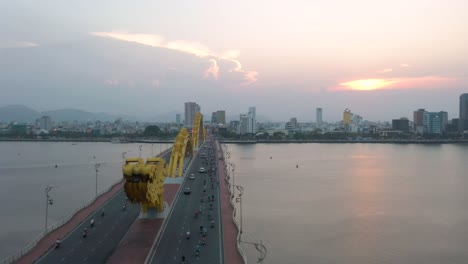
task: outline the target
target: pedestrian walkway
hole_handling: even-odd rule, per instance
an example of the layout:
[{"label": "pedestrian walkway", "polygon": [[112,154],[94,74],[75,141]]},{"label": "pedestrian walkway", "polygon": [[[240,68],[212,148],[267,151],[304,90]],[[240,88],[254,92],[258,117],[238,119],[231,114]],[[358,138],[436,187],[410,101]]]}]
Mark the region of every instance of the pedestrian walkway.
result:
[{"label": "pedestrian walkway", "polygon": [[[225,264],[243,264],[244,261],[238,250],[237,245],[237,236],[239,231],[236,225],[233,220],[233,208],[230,202],[230,193],[225,179],[224,160],[218,160],[218,171],[220,188],[221,204],[222,223],[223,229],[223,234],[224,254]],[[221,148],[218,141],[216,143],[216,148],[219,154],[221,152]]]},{"label": "pedestrian walkway", "polygon": [[47,252],[52,247],[53,247],[57,238],[62,238],[70,232],[84,220],[93,213],[106,202],[118,192],[122,189],[124,185],[124,181],[121,181],[113,186],[108,192],[104,193],[97,198],[93,203],[79,211],[64,225],[52,231],[38,242],[36,246],[27,254],[21,258],[15,263],[20,264],[28,264],[32,263]]}]

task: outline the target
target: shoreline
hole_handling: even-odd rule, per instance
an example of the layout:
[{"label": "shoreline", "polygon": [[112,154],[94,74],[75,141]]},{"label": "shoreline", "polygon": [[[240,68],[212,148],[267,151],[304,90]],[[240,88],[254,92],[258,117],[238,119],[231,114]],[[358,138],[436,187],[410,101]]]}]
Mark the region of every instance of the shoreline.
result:
[{"label": "shoreline", "polygon": [[[219,140],[220,143],[229,144],[292,144],[301,143],[299,144],[308,143],[330,143],[337,144],[341,143],[346,144],[362,143],[379,144],[468,144],[468,139],[442,139],[426,140],[396,139],[364,140],[328,140],[324,139],[318,140],[294,140],[290,139],[280,140],[231,140]],[[7,138],[0,138],[0,142],[76,142],[80,143],[89,142],[106,142],[118,144],[133,143],[174,143],[174,140],[160,140],[138,139],[133,140],[129,139],[125,139],[121,142],[111,142],[111,139],[103,138],[72,138],[50,139]]]}]

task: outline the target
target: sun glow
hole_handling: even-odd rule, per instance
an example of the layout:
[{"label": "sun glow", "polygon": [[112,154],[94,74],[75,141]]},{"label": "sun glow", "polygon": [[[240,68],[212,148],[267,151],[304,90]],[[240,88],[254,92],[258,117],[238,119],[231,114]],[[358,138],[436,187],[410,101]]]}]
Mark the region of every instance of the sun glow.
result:
[{"label": "sun glow", "polygon": [[364,79],[360,80],[356,80],[342,83],[340,83],[340,85],[348,87],[352,89],[353,90],[365,91],[381,89],[382,88],[387,87],[395,83],[395,81],[393,80],[377,79]]}]

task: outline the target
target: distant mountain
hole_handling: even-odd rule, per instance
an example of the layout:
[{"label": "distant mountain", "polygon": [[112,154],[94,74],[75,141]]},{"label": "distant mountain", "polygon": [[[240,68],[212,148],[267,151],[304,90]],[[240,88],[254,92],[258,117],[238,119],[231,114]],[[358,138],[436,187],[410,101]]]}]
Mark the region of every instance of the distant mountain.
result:
[{"label": "distant mountain", "polygon": [[41,116],[41,113],[25,106],[19,105],[8,105],[10,106],[0,107],[0,121],[7,122],[11,122],[15,121],[20,122],[31,122],[35,121],[35,119]]},{"label": "distant mountain", "polygon": [[94,113],[76,109],[61,109],[57,110],[47,111],[42,112],[42,115],[46,115],[51,117],[53,121],[98,121],[96,120],[103,121],[113,121],[119,118],[126,120],[132,121],[136,121],[137,119],[136,117],[124,115],[115,115],[104,113]]},{"label": "distant mountain", "polygon": [[184,119],[184,115],[183,113],[179,111],[174,110],[169,112],[153,116],[145,119],[145,121],[152,122],[176,122],[176,115],[179,114],[181,115],[181,123]]},{"label": "distant mountain", "polygon": [[121,115],[115,115],[104,113],[94,113],[76,109],[63,109],[40,112],[32,109],[25,106],[17,105],[9,105],[11,106],[0,107],[0,121],[7,122],[17,121],[18,122],[34,122],[38,118],[42,116],[50,116],[54,122],[67,121],[113,121],[119,118],[126,120],[133,121],[139,120],[135,116]]}]

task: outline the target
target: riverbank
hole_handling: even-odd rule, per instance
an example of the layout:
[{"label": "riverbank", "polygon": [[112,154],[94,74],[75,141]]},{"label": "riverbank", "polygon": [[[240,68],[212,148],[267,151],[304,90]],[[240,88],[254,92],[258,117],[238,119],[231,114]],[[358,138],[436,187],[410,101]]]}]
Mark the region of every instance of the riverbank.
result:
[{"label": "riverbank", "polygon": [[[400,139],[393,139],[363,140],[365,139],[355,140],[352,139],[348,140],[325,139],[315,140],[296,140],[292,139],[270,140],[244,140],[220,139],[220,143],[231,144],[255,144],[260,143],[265,144],[275,144],[308,143],[357,143],[390,144],[468,144],[468,139],[442,139],[422,140]],[[4,141],[9,142],[100,142],[123,143],[174,143],[174,139],[123,139],[119,141],[116,141],[109,138],[54,138],[40,139],[18,138],[0,138],[0,142]]]}]

